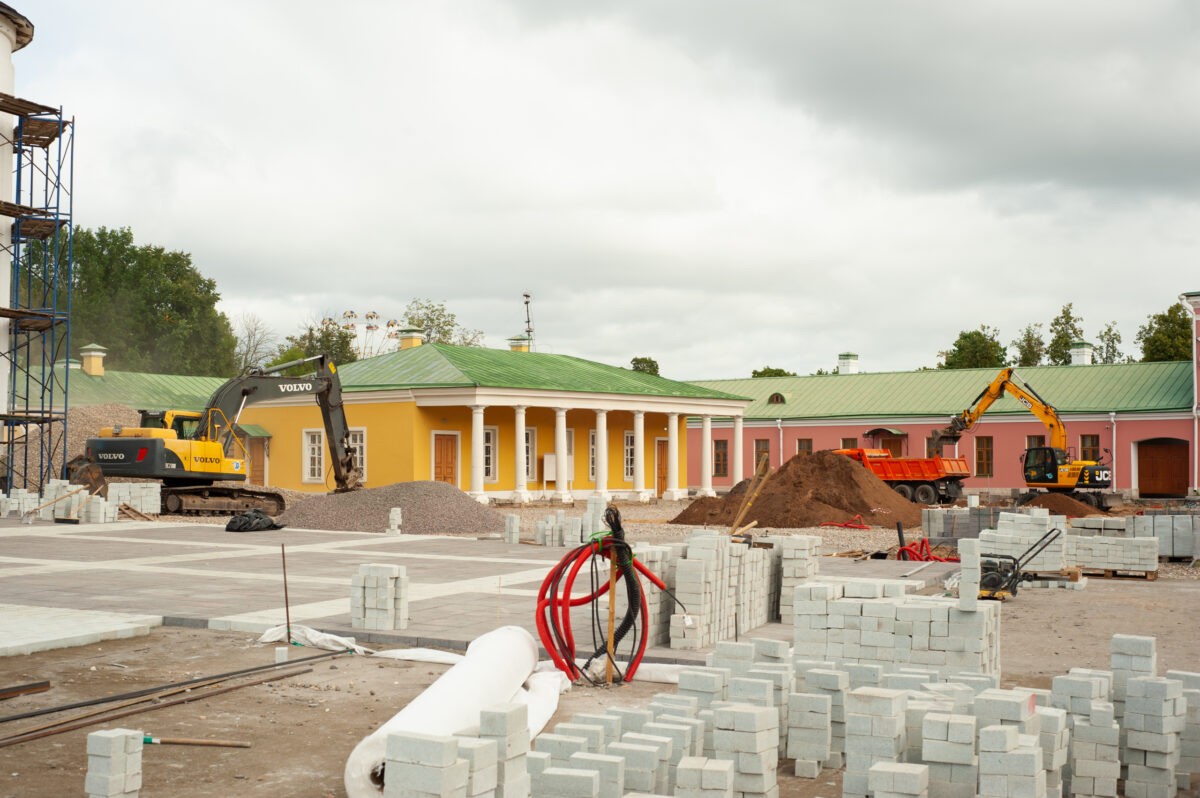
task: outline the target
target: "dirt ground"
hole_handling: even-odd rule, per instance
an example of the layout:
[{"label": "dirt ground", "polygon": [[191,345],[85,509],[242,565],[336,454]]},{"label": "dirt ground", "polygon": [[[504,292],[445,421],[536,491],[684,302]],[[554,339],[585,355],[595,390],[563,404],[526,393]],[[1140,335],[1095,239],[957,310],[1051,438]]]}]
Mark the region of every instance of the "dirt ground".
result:
[{"label": "dirt ground", "polygon": [[[138,728],[154,736],[243,740],[253,744],[249,749],[148,745],[143,755],[144,797],[197,798],[233,794],[343,797],[342,769],[352,747],[438,677],[445,667],[349,656],[315,662],[311,673],[0,749],[0,798],[37,798],[80,794],[86,769],[86,732],[106,727]],[[1004,606],[1002,626],[1003,684],[1048,688],[1052,677],[1074,666],[1106,668],[1111,634],[1119,632],[1157,636],[1159,669],[1200,670],[1200,636],[1195,635],[1193,609],[1200,600],[1200,581],[1163,578],[1157,581],[1092,579],[1085,591],[1026,589]],[[274,646],[256,644],[251,635],[162,627],[146,637],[0,659],[0,687],[50,680],[49,692],[0,701],[0,716],[274,662]],[[610,706],[644,704],[654,693],[674,691],[673,685],[637,683],[610,689],[577,687],[563,696],[555,722]],[[826,770],[815,782],[790,777],[781,765],[781,796],[808,798],[840,795],[840,774]],[[10,736],[47,720],[42,718],[0,723],[0,736]],[[292,648],[293,662],[318,651]]]}]

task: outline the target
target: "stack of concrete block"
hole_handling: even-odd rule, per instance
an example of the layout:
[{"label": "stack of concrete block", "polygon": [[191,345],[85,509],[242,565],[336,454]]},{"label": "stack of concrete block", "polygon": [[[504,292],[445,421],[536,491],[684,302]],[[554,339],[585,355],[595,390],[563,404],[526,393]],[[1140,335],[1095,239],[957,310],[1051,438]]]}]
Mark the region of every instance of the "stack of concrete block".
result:
[{"label": "stack of concrete block", "polygon": [[757,662],[755,666],[748,674],[749,678],[755,680],[767,681],[772,685],[771,700],[771,705],[775,707],[779,715],[780,743],[780,756],[786,752],[787,715],[788,697],[794,689],[794,676],[790,663],[775,663]]},{"label": "stack of concrete block", "polygon": [[745,677],[754,666],[756,653],[753,641],[737,642],[725,640],[717,642],[712,653],[706,656],[706,665],[711,668],[718,668],[728,670],[731,677]]},{"label": "stack of concrete block", "polygon": [[[982,554],[1008,555],[1018,559],[1052,529],[1066,530],[1066,520],[1063,516],[1033,515],[1018,513],[1001,513],[996,530],[985,530],[978,537]],[[1060,535],[1051,542],[1025,566],[1025,570],[1033,572],[1059,572],[1066,566],[1064,535]]]},{"label": "stack of concrete block", "polygon": [[352,628],[373,631],[388,631],[407,628],[409,621],[409,584],[405,566],[380,564],[364,564],[359,567],[358,573],[352,576],[350,600]]},{"label": "stack of concrete block", "polygon": [[577,717],[570,721],[556,724],[554,728],[554,734],[568,737],[581,738],[585,741],[583,752],[598,753],[603,753],[608,741],[606,727],[599,723],[588,722]]},{"label": "stack of concrete block", "polygon": [[536,522],[535,533],[535,544],[551,547],[561,547],[566,545],[565,528],[565,523],[561,523],[555,516],[551,515],[544,519]]},{"label": "stack of concrete block", "polygon": [[710,709],[715,701],[726,701],[729,676],[729,672],[722,668],[688,668],[679,672],[678,695],[696,698],[699,709]]},{"label": "stack of concrete block", "polygon": [[643,727],[642,734],[669,739],[671,743],[671,754],[668,760],[668,787],[674,789],[677,766],[684,757],[701,755],[703,751],[703,728],[698,729],[686,718],[676,718],[664,715]]},{"label": "stack of concrete block", "polygon": [[141,731],[118,728],[90,733],[87,738],[88,769],[85,778],[84,788],[89,798],[137,798],[142,784],[142,755],[144,735]]},{"label": "stack of concrete block", "polygon": [[87,494],[87,490],[80,490],[80,486],[72,486],[66,480],[56,479],[51,479],[44,486],[37,517],[42,520],[52,520],[56,518],[77,518],[84,499]]},{"label": "stack of concrete block", "polygon": [[811,692],[806,689],[808,671],[815,670],[836,670],[840,669],[833,662],[806,658],[801,647],[797,646],[795,650],[797,654],[792,663],[794,680],[793,687],[793,692]]},{"label": "stack of concrete block", "polygon": [[831,754],[831,696],[806,693],[793,693],[789,695],[787,725],[787,757],[795,760],[794,772],[797,777],[813,779],[819,776],[822,762],[830,760]]},{"label": "stack of concrete block", "polygon": [[734,798],[734,762],[727,760],[719,760],[702,757],[684,757],[678,766],[674,798]]},{"label": "stack of concrete block", "polygon": [[1128,519],[1133,525],[1132,536],[1154,538],[1159,542],[1159,555],[1163,557],[1184,558],[1194,557],[1200,554],[1200,545],[1196,542],[1200,535],[1200,515],[1172,514],[1161,511],[1148,510],[1146,515],[1132,517]]},{"label": "stack of concrete block", "polygon": [[590,496],[587,501],[585,510],[581,520],[581,528],[584,539],[590,539],[593,535],[609,531],[603,517],[608,503],[600,496]]},{"label": "stack of concrete block", "polygon": [[530,749],[527,704],[513,704],[493,707],[481,711],[479,739],[495,741],[497,748],[496,798],[529,798],[531,786],[526,759]]},{"label": "stack of concrete block", "polygon": [[583,770],[554,766],[546,766],[543,760],[534,758],[531,752],[530,769],[532,798],[598,798],[600,793],[600,783],[599,772],[592,770]]},{"label": "stack of concrete block", "polygon": [[1112,697],[1117,721],[1122,725],[1124,731],[1124,714],[1127,684],[1130,679],[1155,676],[1157,671],[1156,638],[1149,636],[1116,634],[1111,637]]},{"label": "stack of concrete block", "polygon": [[982,798],[1010,798],[1014,796],[1024,796],[1028,798],[1046,798],[1045,770],[1043,766],[1041,749],[1034,735],[1022,735],[1016,726],[987,726],[980,729],[979,782],[978,795]]},{"label": "stack of concrete block", "polygon": [[1152,522],[1146,517],[1146,532],[1138,535],[1138,525],[1134,516],[1120,518],[1094,517],[1072,518],[1068,520],[1069,534],[1085,537],[1153,537]]},{"label": "stack of concrete block", "polygon": [[520,544],[520,516],[517,514],[505,514],[504,542],[510,544]]},{"label": "stack of concrete block", "polygon": [[745,798],[755,798],[778,795],[777,779],[779,734],[778,715],[773,708],[732,704],[714,709],[714,736],[715,758],[734,762],[734,791]]},{"label": "stack of concrete block", "polygon": [[671,771],[670,763],[674,755],[674,748],[671,738],[638,732],[624,732],[621,741],[608,746],[608,754],[625,758],[626,762],[626,788],[669,794],[674,775]]},{"label": "stack of concrete block", "polygon": [[827,696],[830,701],[830,726],[831,732],[830,755],[821,765],[826,768],[839,769],[843,767],[846,741],[845,719],[846,695],[849,689],[848,675],[844,671],[817,669],[811,669],[806,674],[805,692],[821,696]]},{"label": "stack of concrete block", "polygon": [[793,595],[796,586],[817,575],[822,542],[820,538],[815,536],[792,536],[772,540],[781,553],[780,619],[788,623],[794,614]]},{"label": "stack of concrete block", "polygon": [[389,509],[389,522],[385,533],[391,535],[399,535],[402,531],[402,508],[394,507]]},{"label": "stack of concrete block", "polygon": [[1158,541],[1151,538],[1118,538],[1066,536],[1066,560],[1068,564],[1082,569],[1151,572],[1156,571],[1158,564]]},{"label": "stack of concrete block", "polygon": [[858,599],[837,597],[844,586],[827,586],[811,583],[797,587],[794,622],[795,646],[810,658],[850,664],[880,665],[887,672],[905,666],[918,666],[935,670],[942,674],[970,671],[979,674],[993,674],[999,671],[999,606],[994,602],[977,603],[974,611],[958,609],[958,603],[969,604],[972,591],[964,586],[965,595],[959,600],[924,596],[906,596],[884,599]]},{"label": "stack of concrete block", "polygon": [[455,737],[428,735],[412,732],[392,732],[386,738],[383,798],[436,798],[456,794],[465,795],[470,770],[468,761],[458,756],[458,741]]},{"label": "stack of concrete block", "polygon": [[1060,798],[1064,795],[1065,771],[1070,751],[1070,728],[1067,713],[1061,709],[1039,705],[1036,709],[1040,728],[1038,738],[1043,756],[1043,765],[1046,772],[1046,786],[1048,798]]},{"label": "stack of concrete block", "polygon": [[671,647],[678,649],[694,649],[706,647],[733,637],[732,614],[735,608],[729,592],[731,543],[728,535],[704,534],[698,531],[689,538],[685,558],[676,564],[675,595],[686,609],[686,613],[671,615]]},{"label": "stack of concrete block", "polygon": [[870,794],[869,775],[872,766],[880,762],[899,763],[907,749],[905,712],[907,704],[907,695],[904,691],[866,687],[849,691],[846,696],[845,715],[845,771],[843,775],[843,796],[864,798]]},{"label": "stack of concrete block", "polygon": [[[676,606],[671,598],[647,582],[643,582],[646,601],[646,632],[648,646],[669,645],[671,637],[671,619]],[[678,557],[670,546],[655,546],[639,543],[634,546],[635,557],[644,565],[669,585],[675,582],[674,568]],[[627,600],[625,590],[618,589],[617,594],[618,617],[623,617]]]},{"label": "stack of concrete block", "polygon": [[1200,673],[1170,670],[1166,674],[1166,678],[1180,681],[1183,686],[1183,695],[1186,705],[1185,727],[1180,739],[1180,761],[1177,772],[1178,788],[1184,790],[1190,789],[1190,776],[1200,775]]},{"label": "stack of concrete block", "polygon": [[922,725],[922,739],[921,760],[929,767],[929,798],[974,798],[978,779],[979,758],[976,752],[976,721],[975,716],[932,712],[925,715]]},{"label": "stack of concrete block", "polygon": [[[571,735],[554,732],[542,732],[531,743],[537,754],[549,756],[549,766],[556,767],[567,767],[573,754],[586,752],[590,751],[587,737]],[[536,759],[541,760],[540,756]]]},{"label": "stack of concrete block", "polygon": [[929,794],[929,770],[927,766],[917,764],[878,762],[870,768],[868,776],[868,786],[870,793],[875,798],[926,798]]},{"label": "stack of concrete block", "polygon": [[883,686],[884,671],[882,665],[850,663],[844,666],[844,670],[849,674],[850,688],[855,690],[859,687],[874,687]]},{"label": "stack of concrete block", "polygon": [[470,737],[458,737],[457,741],[459,758],[465,760],[468,766],[468,775],[466,787],[466,798],[479,798],[494,795],[498,778],[498,747],[495,740]]},{"label": "stack of concrete block", "polygon": [[976,696],[973,707],[973,712],[981,729],[987,726],[1013,726],[1022,734],[1036,735],[1040,733],[1040,719],[1036,711],[1037,707],[1034,695],[1029,691],[1017,689],[1012,690],[993,688],[984,691]]},{"label": "stack of concrete block", "polygon": [[1123,725],[1125,733],[1122,761],[1126,768],[1125,793],[1132,798],[1173,798],[1176,793],[1176,772],[1181,762],[1180,740],[1186,724],[1186,703],[1183,696],[1183,683],[1177,680],[1149,676],[1128,679]]},{"label": "stack of concrete block", "polygon": [[598,779],[597,798],[622,798],[624,791],[625,778],[624,774],[625,762],[621,757],[592,753],[578,753],[571,756],[570,769],[596,772]]},{"label": "stack of concrete block", "polygon": [[41,503],[40,496],[36,493],[32,493],[24,488],[13,488],[3,502],[4,516],[15,515],[20,516],[32,511]]},{"label": "stack of concrete block", "polygon": [[158,482],[148,483],[110,483],[107,490],[107,498],[109,503],[118,506],[125,504],[137,511],[150,516],[161,513],[161,486]]},{"label": "stack of concrete block", "polygon": [[922,529],[926,537],[931,538],[931,543],[935,540],[955,541],[961,539],[977,538],[983,529],[994,529],[999,511],[990,507],[975,507],[973,508],[923,508],[922,513]]},{"label": "stack of concrete block", "polygon": [[1120,731],[1115,719],[1112,704],[1106,701],[1091,700],[1089,713],[1074,713],[1071,735],[1067,785],[1070,795],[1116,797],[1118,781],[1121,772],[1119,738]]},{"label": "stack of concrete block", "polygon": [[978,539],[961,541],[958,547],[960,559],[961,572],[958,593],[958,610],[965,612],[975,612],[978,605],[978,597],[981,581],[981,545]]}]

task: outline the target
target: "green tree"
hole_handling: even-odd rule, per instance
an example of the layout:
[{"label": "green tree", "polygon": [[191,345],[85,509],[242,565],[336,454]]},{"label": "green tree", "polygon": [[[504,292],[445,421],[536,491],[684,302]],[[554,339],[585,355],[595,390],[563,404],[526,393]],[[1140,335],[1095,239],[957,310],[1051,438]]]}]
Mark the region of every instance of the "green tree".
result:
[{"label": "green tree", "polygon": [[631,369],[635,371],[655,375],[659,375],[659,365],[655,359],[648,357],[636,356],[631,359]]},{"label": "green tree", "polygon": [[763,368],[752,370],[751,378],[774,377],[779,377],[798,376],[795,372],[790,371],[780,368],[765,366]]},{"label": "green tree", "polygon": [[1011,342],[1010,346],[1016,350],[1014,365],[1021,366],[1036,366],[1041,364],[1046,352],[1046,345],[1042,335],[1042,323],[1034,323],[1026,326],[1021,332],[1019,337]]},{"label": "green tree", "polygon": [[998,341],[999,331],[982,324],[979,330],[965,331],[960,332],[951,349],[938,353],[942,360],[938,368],[950,369],[973,368],[999,368],[1005,365],[1006,348]]},{"label": "green tree", "polygon": [[236,338],[228,318],[215,307],[220,298],[214,279],[206,278],[193,266],[190,254],[150,244],[136,245],[130,228],[79,228],[74,232],[71,318],[73,342],[80,345],[96,342],[108,349],[107,364],[112,369],[189,375],[230,376],[236,372],[235,357]]},{"label": "green tree", "polygon": [[1062,308],[1059,315],[1052,320],[1049,325],[1050,339],[1046,352],[1049,363],[1053,365],[1069,365],[1071,361],[1071,343],[1083,339],[1082,318],[1073,312],[1073,303],[1067,303]]},{"label": "green tree", "polygon": [[1116,321],[1111,321],[1096,335],[1099,345],[1094,354],[1096,363],[1107,364],[1117,363],[1121,361],[1123,354],[1119,348],[1123,338],[1116,326]]},{"label": "green tree", "polygon": [[1142,362],[1189,360],[1192,356],[1192,315],[1187,306],[1180,302],[1173,305],[1162,313],[1148,315],[1146,324],[1140,327],[1136,337],[1137,342],[1142,349]]},{"label": "green tree", "polygon": [[413,299],[406,307],[402,316],[402,322],[404,326],[424,331],[427,343],[444,343],[465,346],[482,346],[483,331],[465,328],[458,323],[456,315],[448,311],[444,303],[436,303],[426,299]]},{"label": "green tree", "polygon": [[[329,355],[336,365],[343,365],[354,361],[358,358],[355,350],[355,332],[335,324],[319,324],[307,323],[300,332],[295,335],[286,336],[284,343],[278,345],[277,354],[268,365],[272,366],[300,359],[324,354]],[[288,374],[297,375],[312,372],[312,368],[307,365],[287,371]]]}]

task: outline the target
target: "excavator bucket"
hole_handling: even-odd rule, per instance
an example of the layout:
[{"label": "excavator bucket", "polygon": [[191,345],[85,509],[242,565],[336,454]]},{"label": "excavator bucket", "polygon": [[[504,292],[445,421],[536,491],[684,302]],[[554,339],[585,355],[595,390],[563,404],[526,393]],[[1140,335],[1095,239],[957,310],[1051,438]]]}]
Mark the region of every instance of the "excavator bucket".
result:
[{"label": "excavator bucket", "polygon": [[88,487],[89,494],[107,496],[107,481],[100,467],[95,463],[88,460],[80,455],[67,463],[67,468],[70,484]]}]

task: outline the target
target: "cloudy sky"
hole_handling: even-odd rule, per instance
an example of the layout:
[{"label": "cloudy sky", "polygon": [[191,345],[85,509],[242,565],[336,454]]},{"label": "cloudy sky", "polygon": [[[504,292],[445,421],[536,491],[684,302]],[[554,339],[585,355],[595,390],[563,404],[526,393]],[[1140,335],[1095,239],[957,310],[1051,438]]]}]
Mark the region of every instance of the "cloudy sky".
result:
[{"label": "cloudy sky", "polygon": [[78,119],[75,170],[77,226],[130,226],[139,241],[191,252],[200,271],[216,280],[231,320],[252,312],[284,335],[310,321],[351,309],[394,318],[415,297],[441,302],[498,348],[525,326],[522,292],[531,292],[536,348],[626,366],[633,355],[654,357],[668,378],[743,377],[764,364],[804,373],[833,366],[840,351],[857,351],[863,371],[931,367],[962,330],[995,327],[1004,343],[1072,301],[1089,338],[1115,320],[1130,354],[1139,325],[1200,282],[1200,5],[1185,0],[914,2],[471,0],[408,2],[8,0],[37,26],[34,42],[15,56],[17,95],[61,106]]}]

